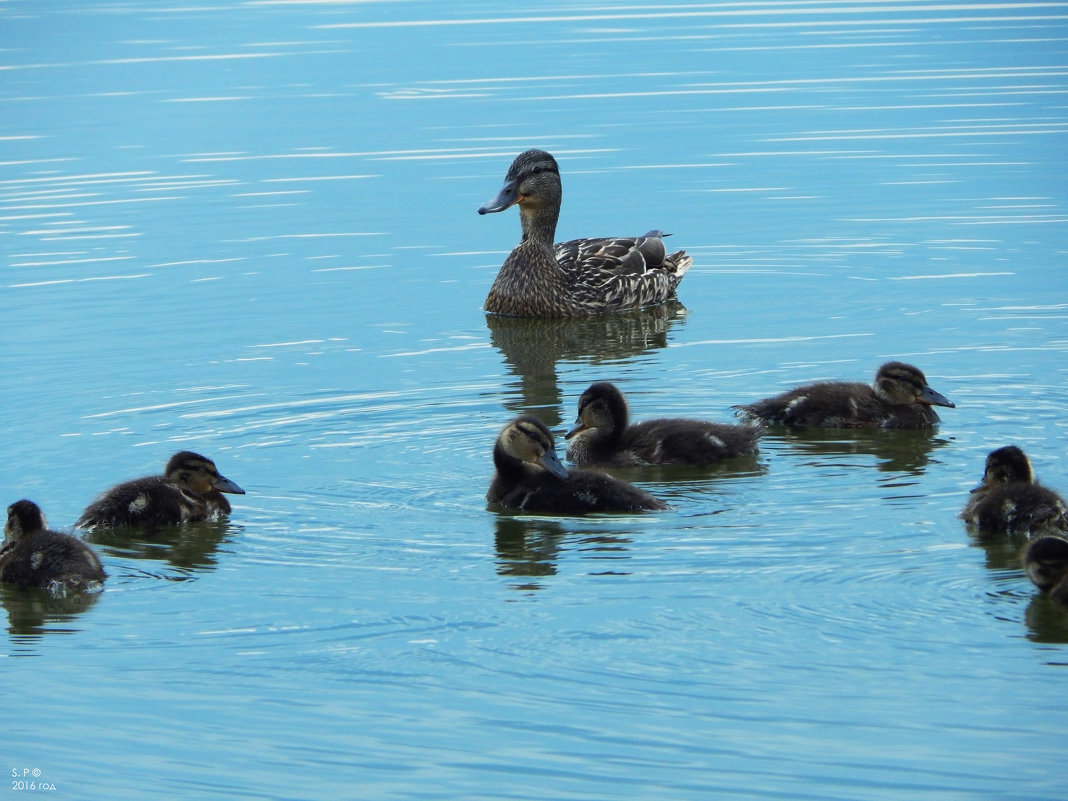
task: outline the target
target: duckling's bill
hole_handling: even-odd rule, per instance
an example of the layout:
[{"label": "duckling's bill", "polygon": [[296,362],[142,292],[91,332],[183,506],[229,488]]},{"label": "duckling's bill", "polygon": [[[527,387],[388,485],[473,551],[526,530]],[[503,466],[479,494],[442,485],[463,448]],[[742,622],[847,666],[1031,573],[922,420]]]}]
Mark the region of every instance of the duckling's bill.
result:
[{"label": "duckling's bill", "polygon": [[581,432],[587,429],[587,426],[580,417],[575,423],[572,428],[567,431],[565,435],[565,439],[570,439]]},{"label": "duckling's bill", "polygon": [[917,397],[916,402],[922,404],[955,408],[955,404],[943,395],[935,390],[928,386],[924,386],[920,393]]},{"label": "duckling's bill", "polygon": [[548,450],[537,459],[538,464],[539,464],[554,475],[561,479],[568,479],[569,473],[565,466],[561,463],[558,456],[554,450]]},{"label": "duckling's bill", "polygon": [[215,482],[213,486],[214,489],[220,492],[235,494],[246,494],[244,490],[238,485],[236,483],[225,477],[220,475]]}]

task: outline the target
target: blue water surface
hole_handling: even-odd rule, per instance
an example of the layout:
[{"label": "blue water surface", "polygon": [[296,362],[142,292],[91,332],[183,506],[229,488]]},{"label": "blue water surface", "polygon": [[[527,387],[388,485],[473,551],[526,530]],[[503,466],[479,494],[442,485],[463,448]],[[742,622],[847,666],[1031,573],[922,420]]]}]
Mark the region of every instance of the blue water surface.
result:
[{"label": "blue water surface", "polygon": [[[153,540],[92,535],[110,577],[101,595],[62,600],[5,587],[1,748],[13,795],[34,782],[49,798],[456,799],[1062,799],[1067,611],[1039,595],[1019,568],[1019,541],[979,538],[957,518],[991,448],[1020,444],[1046,485],[1068,492],[1068,181],[1068,12],[1062,3],[632,3],[237,2],[11,1],[0,4],[0,396],[7,422],[0,485],[8,501],[31,497],[61,530],[108,484],[159,471],[175,450],[199,450],[246,490],[227,522],[189,526]],[[610,379],[626,391],[635,419],[669,415],[731,421],[731,406],[822,378],[866,381],[890,358],[915,363],[955,405],[936,432],[769,432],[758,456],[707,470],[621,471],[673,506],[667,513],[575,519],[502,514],[485,505],[494,436],[514,414],[535,413],[562,435],[587,384]],[[576,322],[488,318],[480,308],[497,269],[521,235],[515,212],[478,217],[517,153],[534,146],[556,155],[565,185],[558,239],[663,230],[695,259],[672,307]]]}]

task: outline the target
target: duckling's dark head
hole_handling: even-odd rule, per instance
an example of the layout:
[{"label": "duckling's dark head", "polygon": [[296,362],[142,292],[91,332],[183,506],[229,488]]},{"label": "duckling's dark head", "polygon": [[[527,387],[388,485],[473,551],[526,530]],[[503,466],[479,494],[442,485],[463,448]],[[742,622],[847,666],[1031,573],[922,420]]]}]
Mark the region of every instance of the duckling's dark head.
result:
[{"label": "duckling's dark head", "polygon": [[512,460],[539,466],[562,479],[566,479],[569,475],[556,454],[552,433],[541,421],[530,415],[522,415],[507,425],[498,437],[497,450]]},{"label": "duckling's dark head", "polygon": [[167,479],[198,494],[205,494],[212,491],[236,494],[246,494],[242,488],[219,473],[213,461],[199,454],[188,451],[182,451],[172,456],[167,465],[164,474]]},{"label": "duckling's dark head", "polygon": [[591,385],[581,396],[578,405],[578,414],[575,424],[565,436],[568,440],[586,429],[593,429],[608,434],[624,430],[628,423],[628,408],[624,395],[616,386],[609,382],[598,382]]},{"label": "duckling's dark head", "polygon": [[1034,479],[1033,470],[1028,458],[1021,449],[1016,446],[1004,446],[993,451],[986,457],[983,480],[981,484],[971,492],[977,492],[997,486],[1003,486],[1014,483],[1033,483]]},{"label": "duckling's dark head", "polygon": [[9,544],[18,540],[22,537],[33,534],[46,529],[47,523],[41,510],[37,504],[26,499],[22,499],[10,505],[7,511],[7,519],[4,531],[4,543]]},{"label": "duckling's dark head", "polygon": [[910,405],[915,404],[939,406],[955,408],[955,404],[928,385],[924,373],[916,367],[900,362],[888,362],[881,366],[876,375],[875,382],[875,391],[886,402],[896,405]]},{"label": "duckling's dark head", "polygon": [[1041,536],[1030,541],[1024,550],[1023,559],[1025,570],[1032,582],[1041,589],[1047,590],[1060,582],[1068,573],[1068,539],[1055,536]]},{"label": "duckling's dark head", "polygon": [[496,197],[478,209],[479,214],[500,212],[518,203],[523,208],[535,208],[543,206],[559,206],[561,199],[561,185],[558,165],[553,156],[543,150],[531,149],[519,155],[513,162],[507,173],[505,183]]}]

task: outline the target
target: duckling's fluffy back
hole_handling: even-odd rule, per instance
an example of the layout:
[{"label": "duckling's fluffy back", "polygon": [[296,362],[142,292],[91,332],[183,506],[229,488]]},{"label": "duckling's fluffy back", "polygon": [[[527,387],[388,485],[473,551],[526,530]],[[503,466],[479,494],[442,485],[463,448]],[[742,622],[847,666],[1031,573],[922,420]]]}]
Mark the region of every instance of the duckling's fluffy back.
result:
[{"label": "duckling's fluffy back", "polygon": [[160,476],[150,476],[122,483],[108,490],[86,508],[75,525],[89,529],[100,527],[144,527],[149,528],[179,524],[193,520],[200,520],[231,512],[230,502],[221,493],[211,492],[202,496],[186,490]]},{"label": "duckling's fluffy back", "polygon": [[982,482],[975,488],[960,515],[965,521],[986,533],[1038,533],[1049,532],[1068,533],[1068,506],[1058,494],[1036,482],[1030,461],[1021,449],[1010,444],[991,451],[986,458]]},{"label": "duckling's fluffy back", "polygon": [[1068,533],[1068,508],[1057,493],[1036,483],[1016,483],[979,489],[971,497],[961,513],[963,519],[983,532],[1034,533],[1051,531]]},{"label": "duckling's fluffy back", "polygon": [[87,592],[99,589],[107,576],[99,560],[89,547],[72,536],[58,532],[46,530],[28,536],[11,545],[0,554],[0,581],[26,587],[38,587],[60,592],[69,591]]},{"label": "duckling's fluffy back", "polygon": [[530,473],[520,481],[509,481],[498,474],[494,476],[487,498],[488,502],[519,511],[567,515],[579,515],[591,513],[626,513],[668,509],[668,505],[641,489],[600,472],[589,470],[570,470],[567,479],[561,479],[545,470]]},{"label": "duckling's fluffy back", "polygon": [[735,407],[750,418],[770,423],[799,427],[878,428],[920,429],[932,427],[940,421],[937,413],[929,405],[891,405],[879,397],[871,386],[858,382],[823,382],[793,389],[778,395]]},{"label": "duckling's fluffy back", "polygon": [[678,418],[666,418],[644,421],[628,425],[617,440],[597,436],[594,430],[581,432],[570,441],[567,453],[569,459],[579,465],[598,464],[616,466],[636,466],[658,464],[684,464],[705,465],[740,456],[756,454],[763,429],[753,425],[735,425]]},{"label": "duckling's fluffy back", "polygon": [[107,576],[97,556],[84,542],[70,535],[47,529],[43,514],[35,503],[24,499],[8,507],[8,521],[5,527],[5,540],[0,555],[0,581],[20,586],[45,588],[57,593],[94,591],[100,589]]}]

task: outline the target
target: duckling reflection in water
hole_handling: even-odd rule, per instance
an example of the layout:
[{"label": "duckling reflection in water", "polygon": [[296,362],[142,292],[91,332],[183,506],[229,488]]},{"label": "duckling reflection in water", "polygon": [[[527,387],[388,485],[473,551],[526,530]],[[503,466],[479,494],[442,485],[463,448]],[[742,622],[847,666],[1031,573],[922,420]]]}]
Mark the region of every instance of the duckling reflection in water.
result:
[{"label": "duckling reflection in water", "polygon": [[97,556],[84,542],[70,535],[48,529],[44,516],[37,504],[23,498],[8,507],[4,541],[0,553],[0,581],[20,586],[44,588],[58,594],[99,590],[107,576]]},{"label": "duckling reflection in water", "polygon": [[739,456],[756,454],[758,440],[764,430],[756,426],[723,424],[696,420],[673,418],[657,419],[630,424],[627,402],[622,392],[610,382],[598,382],[591,385],[580,397],[576,423],[566,436],[570,441],[567,451],[567,458],[579,465],[597,464],[619,466],[633,466],[657,464],[708,464]]},{"label": "duckling reflection in water", "polygon": [[496,471],[486,498],[489,502],[520,511],[574,515],[596,512],[634,512],[667,509],[667,505],[641,489],[602,473],[589,470],[567,470],[560,462],[555,450],[552,434],[546,426],[533,416],[523,415],[508,424],[501,432],[495,444],[493,457]]},{"label": "duckling reflection in water", "polygon": [[753,403],[733,407],[752,419],[798,427],[878,428],[923,429],[936,425],[940,420],[932,406],[955,408],[955,404],[929,386],[923,372],[913,366],[899,362],[888,362],[880,367],[871,386],[857,382],[822,382],[800,387]]},{"label": "duckling reflection in water", "polygon": [[244,490],[232,481],[220,475],[214,463],[204,456],[188,451],[181,451],[170,458],[162,476],[149,476],[122,483],[108,490],[86,508],[75,525],[89,529],[108,527],[156,527],[180,524],[184,522],[211,519],[230,512],[232,507],[222,493],[244,494]]},{"label": "duckling reflection in water", "polygon": [[674,297],[677,286],[693,260],[682,251],[667,254],[661,231],[649,231],[645,236],[583,239],[554,244],[562,194],[558,163],[548,152],[532,149],[517,156],[508,171],[505,184],[497,196],[478,210],[480,214],[500,212],[518,203],[523,236],[501,267],[485,302],[486,312],[523,317],[574,317],[655,306]]},{"label": "duckling reflection in water", "polygon": [[987,456],[982,482],[974,490],[960,516],[967,522],[988,533],[1030,533],[1048,531],[1068,532],[1068,507],[1059,494],[1035,482],[1032,466],[1023,451],[1015,446],[1006,446],[993,451]]}]

